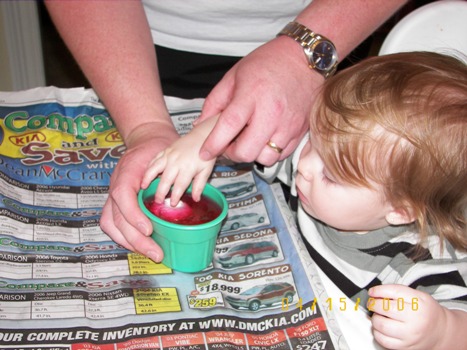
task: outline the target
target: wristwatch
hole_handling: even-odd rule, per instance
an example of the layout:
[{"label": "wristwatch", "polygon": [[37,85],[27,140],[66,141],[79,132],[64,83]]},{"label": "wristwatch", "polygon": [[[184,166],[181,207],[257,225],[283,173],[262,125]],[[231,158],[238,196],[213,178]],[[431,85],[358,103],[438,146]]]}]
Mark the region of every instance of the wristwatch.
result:
[{"label": "wristwatch", "polygon": [[336,49],[334,45],[330,40],[323,36],[315,33],[305,26],[297,22],[290,22],[280,31],[278,35],[285,35],[290,37],[299,43],[303,48],[310,68],[317,71],[326,78],[332,76],[336,71],[338,63],[338,58]]}]

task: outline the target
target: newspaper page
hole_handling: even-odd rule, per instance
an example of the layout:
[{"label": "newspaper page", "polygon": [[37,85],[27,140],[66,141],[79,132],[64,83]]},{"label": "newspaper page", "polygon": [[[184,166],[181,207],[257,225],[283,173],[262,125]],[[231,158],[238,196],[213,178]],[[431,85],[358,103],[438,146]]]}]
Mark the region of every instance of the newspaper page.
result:
[{"label": "newspaper page", "polygon": [[[332,306],[314,271],[314,266],[306,251],[279,185],[266,183],[257,176],[249,164],[217,164],[209,182],[225,194],[229,205],[229,212],[218,238],[214,259],[208,268],[196,274],[180,273],[125,249],[112,241],[99,227],[99,219],[108,194],[110,176],[126,149],[112,119],[93,91],[88,89],[62,89],[48,87],[16,92],[0,92],[0,349],[97,349],[162,349],[181,350],[196,349],[275,350],[347,349],[346,344],[334,320]],[[182,100],[166,97],[174,124],[181,135],[186,134],[200,113],[203,100]]]}]

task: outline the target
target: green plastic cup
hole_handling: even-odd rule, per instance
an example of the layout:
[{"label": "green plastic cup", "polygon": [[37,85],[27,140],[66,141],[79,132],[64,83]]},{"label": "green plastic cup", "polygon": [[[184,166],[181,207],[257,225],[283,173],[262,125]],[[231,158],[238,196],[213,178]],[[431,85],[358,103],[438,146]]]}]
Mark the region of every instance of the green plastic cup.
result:
[{"label": "green plastic cup", "polygon": [[[146,189],[138,191],[138,202],[140,207],[152,222],[153,228],[152,238],[162,249],[164,253],[163,264],[177,271],[184,272],[193,273],[201,271],[207,267],[212,261],[218,234],[220,232],[222,223],[228,212],[228,205],[224,196],[220,191],[210,184],[206,184],[202,194],[212,200],[220,206],[221,210],[220,215],[213,220],[209,222],[197,225],[182,225],[169,222],[158,217],[149,211],[144,204],[145,199],[154,197],[160,179],[156,178]],[[186,192],[191,193],[191,185]]]}]

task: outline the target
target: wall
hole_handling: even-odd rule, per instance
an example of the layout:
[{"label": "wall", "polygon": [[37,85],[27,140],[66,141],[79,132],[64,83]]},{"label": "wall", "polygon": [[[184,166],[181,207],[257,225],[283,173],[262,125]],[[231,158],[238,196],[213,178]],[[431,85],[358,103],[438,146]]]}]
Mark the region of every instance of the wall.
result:
[{"label": "wall", "polygon": [[45,85],[45,81],[43,60],[39,21],[36,1],[30,0],[24,1],[0,1],[0,90],[5,91],[16,91]]}]

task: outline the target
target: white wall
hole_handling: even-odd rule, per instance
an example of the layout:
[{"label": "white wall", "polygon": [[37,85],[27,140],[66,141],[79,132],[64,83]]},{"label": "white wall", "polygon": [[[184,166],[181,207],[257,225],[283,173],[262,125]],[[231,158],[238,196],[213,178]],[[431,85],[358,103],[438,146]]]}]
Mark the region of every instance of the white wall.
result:
[{"label": "white wall", "polygon": [[40,31],[39,19],[36,0],[28,0],[26,1],[0,1],[0,90],[5,91],[13,91],[22,90],[45,85],[45,79]]}]

